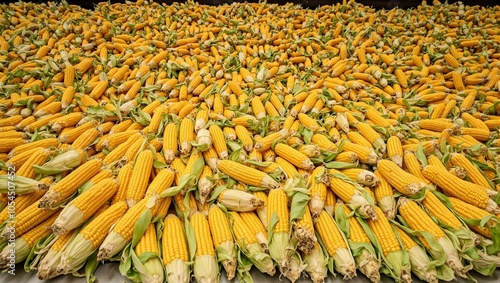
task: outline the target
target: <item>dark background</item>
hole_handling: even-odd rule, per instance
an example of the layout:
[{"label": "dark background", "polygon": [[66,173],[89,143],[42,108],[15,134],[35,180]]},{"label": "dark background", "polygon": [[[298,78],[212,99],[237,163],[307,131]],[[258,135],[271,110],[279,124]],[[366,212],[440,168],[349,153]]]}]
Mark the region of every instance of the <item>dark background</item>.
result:
[{"label": "dark background", "polygon": [[[417,7],[422,1],[420,0],[357,0],[356,2],[366,5],[381,9],[381,8],[390,9],[395,7],[406,8]],[[267,3],[275,3],[284,4],[288,2],[300,3],[303,7],[314,8],[321,5],[335,4],[343,0],[268,0]],[[462,0],[462,3],[473,6],[474,5],[489,6],[500,5],[500,0]],[[93,5],[100,2],[107,2],[103,0],[67,0],[68,3],[72,4],[76,4],[86,8],[93,8]],[[218,5],[226,3],[242,2],[244,1],[224,0],[199,0],[195,2],[202,4]],[[162,3],[185,2],[181,0],[174,1],[172,0],[157,0],[155,2]],[[16,2],[15,0],[0,0],[0,3],[7,3]],[[111,0],[110,3],[125,2],[125,0]],[[39,3],[47,2],[40,0],[34,0],[30,2]],[[449,0],[448,3],[459,2],[456,0]],[[432,5],[432,0],[427,0],[428,5]],[[248,0],[245,2],[259,2],[254,0]],[[440,1],[444,4],[444,0]],[[29,2],[29,0],[24,1]]]}]

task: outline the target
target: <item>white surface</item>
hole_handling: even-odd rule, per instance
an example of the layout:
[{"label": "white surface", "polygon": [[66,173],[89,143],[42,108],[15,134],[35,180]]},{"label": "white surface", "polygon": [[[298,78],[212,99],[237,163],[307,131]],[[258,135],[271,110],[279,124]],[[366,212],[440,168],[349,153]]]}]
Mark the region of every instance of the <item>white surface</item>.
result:
[{"label": "white surface", "polygon": [[[39,280],[34,273],[27,274],[19,264],[16,268],[16,275],[4,274],[0,275],[0,282],[5,283],[15,282],[32,283],[40,283],[44,282],[51,283],[85,283],[85,278],[77,278],[71,275],[61,276],[50,280],[44,281]],[[99,283],[115,283],[132,282],[121,275],[118,269],[118,263],[107,263],[98,267],[96,274]],[[256,270],[252,270],[252,275],[255,283],[280,282],[286,283],[291,282],[282,276],[281,282],[277,276],[273,277],[265,275]],[[362,283],[369,283],[370,281],[360,273],[358,271],[358,276],[351,280],[343,281],[339,274],[336,278],[330,274],[325,283],[339,282]],[[473,272],[473,276],[477,279],[479,283],[500,283],[500,270],[497,270],[493,276],[485,277]],[[382,275],[381,282],[388,282],[393,283],[394,281]],[[299,283],[312,282],[307,278],[302,278],[296,282]],[[224,274],[222,274],[220,283],[228,282]],[[471,282],[460,278],[459,280],[451,282],[460,283]],[[414,276],[413,277],[413,282],[418,283],[423,282]],[[230,282],[238,282],[236,279]]]}]

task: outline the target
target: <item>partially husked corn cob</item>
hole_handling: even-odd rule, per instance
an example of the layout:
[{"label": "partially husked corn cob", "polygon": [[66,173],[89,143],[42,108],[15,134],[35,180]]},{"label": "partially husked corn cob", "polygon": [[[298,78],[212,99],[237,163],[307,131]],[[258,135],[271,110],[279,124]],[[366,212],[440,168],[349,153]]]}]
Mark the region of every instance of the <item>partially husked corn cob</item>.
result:
[{"label": "partially husked corn cob", "polygon": [[218,164],[218,168],[225,174],[232,178],[245,184],[260,187],[271,189],[279,188],[277,187],[281,186],[273,179],[265,173],[261,171],[230,160],[220,160]]},{"label": "partially husked corn cob", "polygon": [[227,274],[228,280],[234,279],[236,268],[236,248],[226,216],[224,212],[218,206],[213,204],[210,207],[208,214],[208,220],[213,241],[216,250],[217,256],[222,264]]},{"label": "partially husked corn cob", "polygon": [[217,265],[214,247],[208,221],[203,213],[197,212],[192,215],[190,221],[193,227],[196,244],[196,251],[193,268],[193,274],[197,282],[217,282],[218,278]]},{"label": "partially husked corn cob", "polygon": [[400,198],[398,201],[398,210],[404,220],[411,229],[419,231],[424,231],[430,233],[431,237],[430,238],[437,242],[441,250],[437,250],[431,247],[428,238],[419,237],[419,239],[432,255],[436,257],[444,254],[446,259],[446,264],[459,276],[464,277],[466,270],[462,264],[458,253],[450,240],[443,231],[428,215],[428,214],[413,201],[405,198]]},{"label": "partially husked corn cob", "polygon": [[64,251],[68,244],[76,235],[75,231],[70,231],[72,232],[66,234],[59,237],[55,241],[50,247],[38,265],[37,272],[37,277],[41,280],[46,280],[57,276],[57,267],[60,262],[62,256]]},{"label": "partially husked corn cob", "polygon": [[144,198],[128,210],[116,223],[113,228],[105,238],[99,247],[98,258],[101,259],[108,259],[120,252],[132,238],[134,227],[134,225],[139,217],[149,209],[151,212],[151,214],[154,214],[157,208],[155,203],[151,208],[148,207],[149,198]]},{"label": "partially husked corn cob", "polygon": [[40,208],[49,209],[54,207],[61,202],[65,200],[69,197],[76,191],[78,187],[82,185],[87,181],[91,179],[94,175],[98,173],[102,165],[102,161],[97,159],[93,159],[95,160],[90,160],[81,165],[76,169],[69,174],[60,181],[51,187],[47,193],[41,199],[39,204]]},{"label": "partially husked corn cob", "polygon": [[346,280],[350,279],[356,275],[356,265],[353,257],[349,250],[346,242],[342,236],[340,231],[332,216],[325,211],[323,211],[318,217],[315,227],[329,255],[334,258],[335,268],[342,274],[344,279]]},{"label": "partially husked corn cob", "polygon": [[155,224],[150,223],[147,228],[144,234],[140,239],[135,248],[135,254],[140,258],[148,254],[148,258],[140,260],[143,267],[139,272],[139,276],[142,282],[162,282],[164,278],[164,268],[162,263],[160,259],[160,256]]},{"label": "partially husked corn cob", "polygon": [[106,178],[96,184],[74,199],[63,209],[54,223],[52,229],[56,235],[62,235],[78,227],[93,216],[96,211],[101,207],[115,194],[118,189],[118,184],[115,178]]},{"label": "partially husked corn cob", "polygon": [[478,225],[468,225],[472,230],[488,238],[493,239],[493,235],[491,232],[494,227],[499,223],[491,214],[484,210],[476,207],[467,203],[456,198],[450,197],[449,199],[452,205],[452,209],[461,217],[464,219],[479,220],[487,219],[487,217],[490,217],[489,221],[484,226]]},{"label": "partially husked corn cob", "polygon": [[127,204],[123,200],[110,206],[104,211],[91,220],[87,225],[80,230],[76,236],[68,245],[57,268],[57,272],[60,274],[66,274],[75,272],[83,266],[87,258],[96,251],[104,240],[112,226],[124,215],[127,210]]},{"label": "partially husked corn cob", "polygon": [[362,217],[365,218],[371,218],[376,219],[376,215],[370,202],[367,198],[364,192],[363,188],[359,187],[354,181],[346,180],[341,172],[331,168],[329,172],[330,176],[330,182],[329,187],[340,199],[346,203]]},{"label": "partially husked corn cob", "polygon": [[[368,219],[367,221],[370,231],[364,230],[368,233],[370,232],[374,234],[382,250],[378,252],[383,253],[386,261],[391,264],[396,280],[400,280],[403,282],[411,282],[411,266],[405,264],[402,260],[402,249],[397,237],[388,220],[380,208],[376,206],[375,211],[377,214],[377,220]],[[371,239],[372,243],[373,239]]]},{"label": "partially husked corn cob", "polygon": [[421,279],[427,282],[438,282],[437,273],[436,269],[429,266],[430,261],[429,257],[424,249],[420,246],[404,231],[396,225],[392,224],[392,226],[401,240],[403,248],[405,249],[409,256],[411,264],[412,272],[416,275]]},{"label": "partially husked corn cob", "polygon": [[185,233],[181,221],[174,214],[170,214],[165,217],[162,239],[162,257],[165,268],[167,280],[170,282],[190,282],[190,278],[189,257]]},{"label": "partially husked corn cob", "polygon": [[225,206],[228,209],[234,211],[243,212],[248,211],[252,211],[264,205],[264,202],[252,194],[244,191],[232,189],[226,189],[221,192],[218,197],[218,202]]},{"label": "partially husked corn cob", "polygon": [[364,274],[373,282],[378,282],[380,279],[379,268],[380,270],[380,263],[376,255],[376,253],[367,235],[358,221],[351,212],[352,212],[346,205],[341,202],[338,202],[335,211],[335,218],[337,223],[341,221],[346,225],[339,227],[346,236],[349,245],[353,252],[354,259],[359,270]]},{"label": "partially husked corn cob", "polygon": [[397,190],[402,194],[411,196],[417,194],[425,185],[419,178],[403,170],[395,163],[391,161],[387,160],[381,160],[377,163],[377,167],[382,176]]}]

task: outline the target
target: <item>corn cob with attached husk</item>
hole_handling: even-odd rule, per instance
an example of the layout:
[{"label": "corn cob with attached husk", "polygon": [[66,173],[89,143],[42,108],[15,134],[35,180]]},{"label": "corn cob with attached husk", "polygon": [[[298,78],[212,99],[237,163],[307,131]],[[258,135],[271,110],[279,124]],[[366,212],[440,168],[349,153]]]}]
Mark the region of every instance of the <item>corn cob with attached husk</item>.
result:
[{"label": "corn cob with attached husk", "polygon": [[163,264],[165,267],[166,277],[169,282],[190,282],[190,275],[189,258],[185,232],[179,219],[174,214],[170,214],[165,217],[164,222],[165,226],[163,230],[162,241],[162,252]]},{"label": "corn cob with attached husk", "polygon": [[364,218],[371,218],[376,219],[376,215],[373,209],[373,201],[366,191],[356,183],[350,181],[348,177],[344,175],[339,171],[331,168],[329,172],[330,176],[330,188],[337,196],[351,207],[358,214]]},{"label": "corn cob with attached husk", "polygon": [[156,203],[151,204],[152,198],[144,198],[128,210],[118,221],[111,231],[108,234],[99,247],[98,259],[100,260],[109,259],[121,251],[132,239],[134,229],[134,225],[143,214],[149,212],[153,215],[156,211],[157,207]]},{"label": "corn cob with attached husk", "polygon": [[234,279],[236,268],[236,247],[232,237],[231,231],[225,213],[216,205],[211,205],[208,215],[208,219],[211,233],[218,261],[222,264],[226,272],[228,280]]},{"label": "corn cob with attached husk", "polygon": [[193,274],[197,282],[217,282],[219,276],[217,270],[217,265],[216,256],[208,222],[205,216],[202,213],[198,212],[192,215],[190,220],[194,234],[196,245],[196,251],[194,259]]},{"label": "corn cob with attached husk", "polygon": [[341,231],[346,235],[347,241],[352,252],[353,253],[357,268],[373,282],[379,282],[380,278],[379,270],[380,268],[380,261],[368,237],[350,209],[346,205],[339,201],[337,204],[335,211],[335,219]]},{"label": "corn cob with attached husk", "polygon": [[420,236],[419,239],[423,244],[435,258],[446,257],[446,264],[459,276],[464,277],[467,270],[463,265],[457,251],[454,247],[452,243],[442,230],[428,215],[428,214],[413,201],[405,198],[400,198],[398,201],[398,210],[401,216],[409,227],[410,228],[417,231],[423,231],[429,234]]},{"label": "corn cob with attached husk", "polygon": [[380,173],[392,186],[402,194],[412,196],[418,194],[425,185],[419,178],[407,172],[402,169],[395,163],[391,161],[387,160],[380,160],[377,164],[377,168]]},{"label": "corn cob with attached husk", "polygon": [[382,272],[392,277],[397,282],[411,282],[411,268],[409,260],[407,256],[403,251],[397,237],[385,215],[379,207],[374,207],[378,217],[376,221],[371,219],[366,220],[366,224],[360,223],[373,244],[382,256],[383,264]]},{"label": "corn cob with attached husk", "polygon": [[30,252],[38,242],[43,241],[43,239],[50,235],[50,227],[56,218],[58,214],[54,214],[25,233],[15,237],[14,244],[10,246],[6,245],[0,253],[0,269],[5,270],[11,262],[12,254],[14,255],[13,258],[15,263],[21,262],[28,257]]},{"label": "corn cob with attached husk", "polygon": [[40,261],[37,266],[37,277],[41,280],[45,280],[58,276],[57,267],[67,246],[76,235],[76,230],[75,230],[58,237],[53,243],[49,243],[50,247],[45,253]]},{"label": "corn cob with attached husk", "polygon": [[421,247],[404,231],[396,225],[392,224],[392,228],[394,229],[401,240],[402,245],[408,254],[411,264],[412,272],[416,275],[421,279],[427,282],[434,283],[438,282],[437,272],[435,268],[430,266],[430,260],[425,250]]},{"label": "corn cob with attached husk", "polygon": [[86,162],[73,171],[57,183],[50,188],[40,201],[40,208],[44,208],[49,209],[54,207],[68,198],[76,191],[78,187],[82,185],[87,181],[91,179],[94,175],[98,173],[102,164],[102,161],[95,159]]},{"label": "corn cob with attached husk", "polygon": [[82,267],[89,256],[93,254],[97,250],[108,234],[112,226],[124,215],[127,210],[127,205],[123,200],[110,206],[104,211],[88,222],[70,242],[65,250],[57,267],[57,274],[69,274],[77,271]]},{"label": "corn cob with attached husk", "polygon": [[118,189],[118,184],[116,180],[112,178],[106,178],[96,184],[71,201],[61,212],[52,227],[52,229],[56,235],[62,235],[78,227],[93,216],[95,212],[107,202],[115,193]]},{"label": "corn cob with attached husk", "polygon": [[218,202],[223,205],[229,210],[242,212],[247,211],[252,211],[264,205],[264,202],[252,194],[242,191],[234,189],[226,189],[221,192],[218,197]]},{"label": "corn cob with attached husk", "polygon": [[248,185],[272,189],[278,188],[279,184],[267,174],[261,171],[230,160],[221,160],[218,164],[218,168],[225,174],[234,179]]}]

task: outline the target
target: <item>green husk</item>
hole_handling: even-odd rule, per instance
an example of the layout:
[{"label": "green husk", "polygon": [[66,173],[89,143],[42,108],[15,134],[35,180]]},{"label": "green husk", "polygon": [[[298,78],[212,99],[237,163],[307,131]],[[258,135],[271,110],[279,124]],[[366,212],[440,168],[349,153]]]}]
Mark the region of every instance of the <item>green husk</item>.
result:
[{"label": "green husk", "polygon": [[[24,270],[29,273],[30,272],[37,269],[37,265],[40,269],[40,266],[38,266],[39,262],[43,261],[43,259],[49,250],[49,249],[52,245],[57,239],[54,234],[50,234],[44,241],[37,242],[31,250],[30,253],[26,259],[24,263]],[[71,237],[74,238],[75,234]],[[58,263],[58,258],[57,261]]]},{"label": "green husk", "polygon": [[309,254],[304,256],[304,261],[306,265],[305,270],[308,274],[313,283],[317,283],[324,282],[324,280],[327,276],[328,267],[328,256],[324,254],[323,250],[317,245]]},{"label": "green husk", "polygon": [[44,183],[28,178],[20,176],[4,175],[0,175],[0,193],[7,194],[14,189],[16,194],[19,195],[24,194],[28,194],[36,191],[48,189],[48,185]]},{"label": "green husk", "polygon": [[238,256],[237,261],[238,259],[237,268],[237,273],[236,273],[238,281],[241,282],[252,283],[254,282],[252,277],[250,273],[251,268],[253,264],[252,263],[241,251],[238,251]]},{"label": "green husk", "polygon": [[33,165],[35,171],[40,174],[47,175],[53,175],[61,173],[73,169],[81,164],[86,160],[82,160],[81,153],[76,150],[70,150],[57,156],[48,162],[46,162],[43,166]]},{"label": "green husk", "polygon": [[235,275],[236,266],[237,262],[237,252],[236,245],[231,241],[226,241],[216,248],[217,260],[225,269],[228,280],[232,280]]}]

